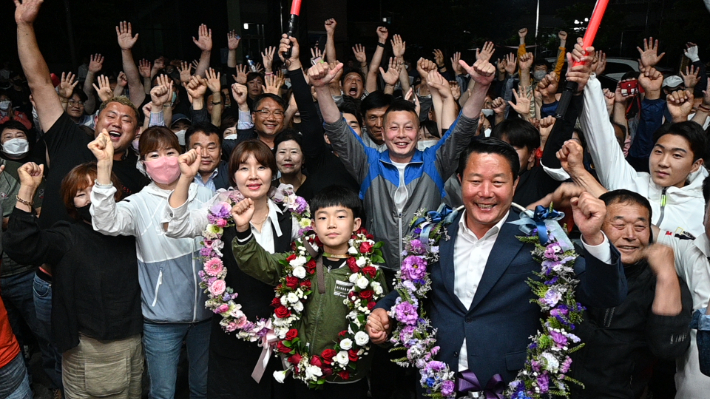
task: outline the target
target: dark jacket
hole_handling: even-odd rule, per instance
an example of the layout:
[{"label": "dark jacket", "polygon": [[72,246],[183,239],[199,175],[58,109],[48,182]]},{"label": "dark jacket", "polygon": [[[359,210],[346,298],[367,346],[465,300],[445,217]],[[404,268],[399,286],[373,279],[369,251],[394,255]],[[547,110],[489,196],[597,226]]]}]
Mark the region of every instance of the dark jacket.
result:
[{"label": "dark jacket", "polygon": [[[486,384],[494,374],[500,374],[506,384],[513,380],[524,364],[530,339],[540,327],[540,319],[544,317],[538,305],[529,301],[535,297],[527,283],[528,278],[535,278],[534,272],[542,268],[530,255],[534,245],[521,243],[516,236],[521,235],[518,226],[507,223],[518,219],[518,215],[511,211],[506,223],[502,226],[489,256],[480,282],[468,311],[454,292],[454,246],[458,235],[460,214],[448,228],[449,240],[440,241],[440,261],[430,267],[432,290],[428,295],[428,313],[433,327],[438,329],[437,333],[440,350],[436,358],[448,364],[452,371],[458,371],[458,356],[465,337],[467,345],[469,370],[473,371],[482,384]],[[612,264],[606,264],[592,256],[581,254],[574,267],[580,281],[575,298],[584,304],[608,307],[622,303],[626,293],[626,283],[618,251],[608,243],[611,247]],[[380,301],[376,307],[390,310],[399,294],[394,291]]]},{"label": "dark jacket", "polygon": [[571,355],[573,360],[570,376],[586,384],[584,389],[570,383],[573,398],[608,398],[631,399],[640,397],[651,376],[651,369],[657,358],[672,360],[682,355],[690,345],[689,326],[693,304],[691,294],[685,282],[679,278],[682,296],[683,310],[676,316],[664,316],[653,314],[652,307],[655,295],[656,278],[646,261],[641,263],[625,267],[624,271],[627,279],[628,291],[626,299],[621,305],[611,308],[601,308],[589,307],[584,313],[584,320],[575,333],[586,343],[584,348]]}]

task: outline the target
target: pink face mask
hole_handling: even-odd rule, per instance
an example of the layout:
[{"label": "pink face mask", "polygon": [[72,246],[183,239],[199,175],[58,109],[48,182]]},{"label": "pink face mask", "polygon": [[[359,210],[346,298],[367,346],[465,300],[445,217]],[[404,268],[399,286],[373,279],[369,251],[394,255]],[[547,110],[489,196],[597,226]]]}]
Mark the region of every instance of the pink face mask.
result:
[{"label": "pink face mask", "polygon": [[174,156],[162,156],[156,159],[148,161],[149,160],[144,161],[145,168],[147,173],[150,177],[153,180],[157,183],[166,185],[172,183],[179,178],[180,174],[181,174],[178,162],[178,157]]}]

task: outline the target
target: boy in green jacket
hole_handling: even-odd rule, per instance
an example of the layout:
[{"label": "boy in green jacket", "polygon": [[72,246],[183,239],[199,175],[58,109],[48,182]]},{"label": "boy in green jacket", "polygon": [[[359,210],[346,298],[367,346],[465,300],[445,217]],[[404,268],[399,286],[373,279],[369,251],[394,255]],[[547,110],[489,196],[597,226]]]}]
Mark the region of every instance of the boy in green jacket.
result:
[{"label": "boy in green jacket", "polygon": [[275,372],[274,377],[281,382],[289,371],[313,388],[324,388],[317,391],[309,390],[299,383],[294,397],[315,398],[365,398],[369,387],[365,378],[371,362],[369,337],[365,331],[366,320],[377,299],[385,296],[387,287],[382,273],[375,264],[383,262],[380,250],[381,243],[375,243],[370,235],[359,231],[361,224],[361,205],[357,194],[342,187],[329,187],[317,194],[311,201],[312,228],[317,237],[308,233],[295,241],[293,253],[270,254],[258,244],[251,233],[250,224],[254,211],[254,204],[249,198],[240,202],[231,210],[238,234],[232,243],[233,253],[240,268],[246,273],[268,284],[276,285],[276,297],[272,304],[276,309],[271,319],[275,335],[279,338],[276,348],[288,365],[286,372]]}]

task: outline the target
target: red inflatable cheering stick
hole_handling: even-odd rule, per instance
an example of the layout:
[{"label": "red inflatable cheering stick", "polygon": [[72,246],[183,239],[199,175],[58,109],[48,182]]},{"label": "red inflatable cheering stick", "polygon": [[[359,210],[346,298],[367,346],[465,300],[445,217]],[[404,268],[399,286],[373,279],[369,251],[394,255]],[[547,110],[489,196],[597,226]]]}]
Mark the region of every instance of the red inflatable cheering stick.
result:
[{"label": "red inflatable cheering stick", "polygon": [[[586,53],[586,48],[592,45],[608,4],[609,0],[598,0],[583,38],[583,47]],[[563,92],[556,111],[556,118],[563,118],[566,113],[570,101],[572,96],[576,91],[578,86],[576,82],[567,81],[564,92]],[[574,62],[573,66],[577,66],[583,63],[580,62]]]},{"label": "red inflatable cheering stick", "polygon": [[[290,13],[289,24],[287,33],[290,38],[297,32],[298,28],[298,21],[300,13],[301,5],[302,0],[293,0]],[[286,59],[290,58],[291,54],[291,48],[284,53],[284,58]]]}]

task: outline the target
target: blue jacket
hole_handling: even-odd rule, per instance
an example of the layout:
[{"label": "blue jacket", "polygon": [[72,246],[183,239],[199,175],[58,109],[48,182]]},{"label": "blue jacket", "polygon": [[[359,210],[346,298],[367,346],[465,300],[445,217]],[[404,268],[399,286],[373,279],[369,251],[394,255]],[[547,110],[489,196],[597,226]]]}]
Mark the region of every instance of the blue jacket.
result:
[{"label": "blue jacket", "polygon": [[[449,240],[440,242],[440,261],[429,269],[433,286],[425,305],[434,328],[438,329],[437,335],[440,348],[437,359],[448,364],[453,371],[458,371],[458,356],[465,337],[467,344],[469,370],[474,372],[482,384],[486,384],[493,375],[500,374],[506,384],[513,380],[524,364],[530,337],[540,328],[540,320],[543,316],[538,305],[530,302],[534,297],[530,287],[526,284],[527,279],[535,277],[531,272],[540,270],[540,264],[531,258],[532,244],[521,243],[516,236],[521,234],[517,226],[507,223],[519,219],[513,211],[501,229],[489,257],[479,285],[468,311],[454,292],[454,246],[458,234],[460,214],[448,228]],[[626,295],[626,281],[618,251],[611,245],[612,263],[606,264],[592,256],[581,254],[575,265],[575,270],[580,280],[575,299],[585,305],[604,308],[616,306],[624,300]],[[399,293],[394,291],[378,302],[377,308],[391,309]]]}]

